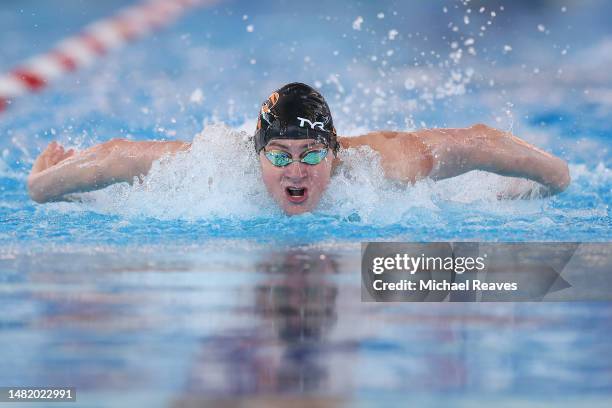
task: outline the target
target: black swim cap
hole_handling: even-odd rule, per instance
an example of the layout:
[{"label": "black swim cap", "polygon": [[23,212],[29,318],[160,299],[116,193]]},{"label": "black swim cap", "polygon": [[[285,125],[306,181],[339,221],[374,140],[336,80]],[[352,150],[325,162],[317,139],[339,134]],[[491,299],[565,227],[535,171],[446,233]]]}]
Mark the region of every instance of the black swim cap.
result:
[{"label": "black swim cap", "polygon": [[313,88],[305,84],[296,82],[285,85],[271,94],[267,100],[262,104],[259,115],[256,132],[254,137],[256,153],[259,153],[271,139],[314,139],[328,146],[336,153],[339,146],[330,110],[323,96]]}]

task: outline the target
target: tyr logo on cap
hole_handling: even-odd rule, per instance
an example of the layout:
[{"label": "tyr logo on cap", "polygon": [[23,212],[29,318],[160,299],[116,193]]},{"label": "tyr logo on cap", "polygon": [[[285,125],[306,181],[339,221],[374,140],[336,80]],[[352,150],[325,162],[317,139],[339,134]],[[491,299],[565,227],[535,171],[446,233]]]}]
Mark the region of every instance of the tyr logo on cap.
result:
[{"label": "tyr logo on cap", "polygon": [[311,130],[312,129],[318,128],[320,130],[325,131],[323,122],[312,122],[309,120],[305,118],[299,117],[296,118],[300,121],[300,127],[304,127],[304,123],[307,122],[310,126]]}]

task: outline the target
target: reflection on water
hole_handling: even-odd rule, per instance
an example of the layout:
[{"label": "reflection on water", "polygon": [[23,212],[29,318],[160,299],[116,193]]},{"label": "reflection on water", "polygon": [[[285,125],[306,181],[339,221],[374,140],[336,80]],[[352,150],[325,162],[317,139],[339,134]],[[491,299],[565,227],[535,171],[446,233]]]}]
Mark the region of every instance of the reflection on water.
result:
[{"label": "reflection on water", "polygon": [[377,304],[360,302],[359,248],[328,251],[315,249],[239,250],[231,245],[189,251],[119,250],[34,254],[0,260],[0,385],[76,386],[80,403],[96,405],[102,399],[115,406],[240,406],[246,401],[264,406],[339,406],[380,402],[397,404],[408,399],[422,404],[491,402],[550,401],[571,405],[578,397],[594,404],[608,402],[612,391],[612,363],[609,359],[612,309],[608,303],[540,304]]},{"label": "reflection on water", "polygon": [[[256,324],[249,329],[215,335],[202,341],[200,349],[188,375],[186,393],[190,398],[180,398],[175,406],[185,406],[185,401],[225,403],[258,397],[264,397],[259,402],[269,405],[274,403],[279,395],[286,397],[290,396],[327,395],[332,393],[329,364],[325,359],[325,351],[330,345],[327,336],[333,328],[337,318],[336,301],[338,294],[337,285],[329,278],[338,272],[337,262],[329,255],[298,250],[266,254],[255,262],[255,270],[263,278],[253,286],[253,314]],[[317,398],[317,403],[323,406],[335,405],[338,400]],[[299,403],[299,399],[293,398],[292,404]]]}]

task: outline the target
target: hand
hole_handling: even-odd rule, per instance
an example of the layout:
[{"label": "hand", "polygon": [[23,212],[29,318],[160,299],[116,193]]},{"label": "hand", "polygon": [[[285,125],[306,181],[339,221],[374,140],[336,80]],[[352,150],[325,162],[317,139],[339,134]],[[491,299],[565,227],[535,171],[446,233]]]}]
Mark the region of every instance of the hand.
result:
[{"label": "hand", "polygon": [[72,149],[65,151],[64,147],[59,144],[55,141],[52,141],[47,147],[38,157],[35,161],[30,174],[32,176],[41,172],[49,168],[74,155],[75,151]]}]

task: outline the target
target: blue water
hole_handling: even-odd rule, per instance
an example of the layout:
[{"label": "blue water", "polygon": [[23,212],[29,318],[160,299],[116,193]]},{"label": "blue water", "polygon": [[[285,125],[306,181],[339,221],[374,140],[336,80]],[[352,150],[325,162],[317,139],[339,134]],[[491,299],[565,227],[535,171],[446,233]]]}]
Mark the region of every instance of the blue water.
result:
[{"label": "blue water", "polygon": [[[17,99],[0,117],[0,373],[0,385],[75,385],[88,405],[167,405],[258,399],[267,405],[279,404],[279,398],[296,398],[331,405],[403,404],[408,398],[419,406],[497,404],[608,405],[612,391],[611,308],[607,303],[462,305],[424,304],[369,305],[359,303],[359,242],[369,240],[408,241],[478,240],[491,241],[606,241],[611,240],[612,167],[610,114],[612,110],[612,32],[607,19],[612,9],[608,1],[583,2],[332,2],[227,2],[193,11],[171,27],[103,58],[98,64],[57,81],[43,92]],[[340,135],[355,135],[375,129],[413,130],[425,127],[460,127],[482,122],[511,132],[569,161],[572,183],[566,192],[549,199],[498,202],[495,197],[507,180],[480,172],[437,183],[423,182],[409,188],[385,183],[362,156],[351,154],[355,179],[337,177],[315,213],[289,219],[262,195],[256,168],[240,140],[255,127],[255,113],[270,91],[295,79],[318,86],[329,101]],[[193,140],[200,150],[150,177],[146,188],[119,186],[85,196],[85,202],[36,205],[28,199],[24,181],[37,154],[52,139],[80,149],[111,138]],[[82,2],[61,0],[0,3],[0,70],[5,71],[29,56],[45,50],[86,23],[108,15],[129,2]],[[201,182],[211,176],[222,181],[211,189]],[[223,155],[224,167],[210,157]]]}]

